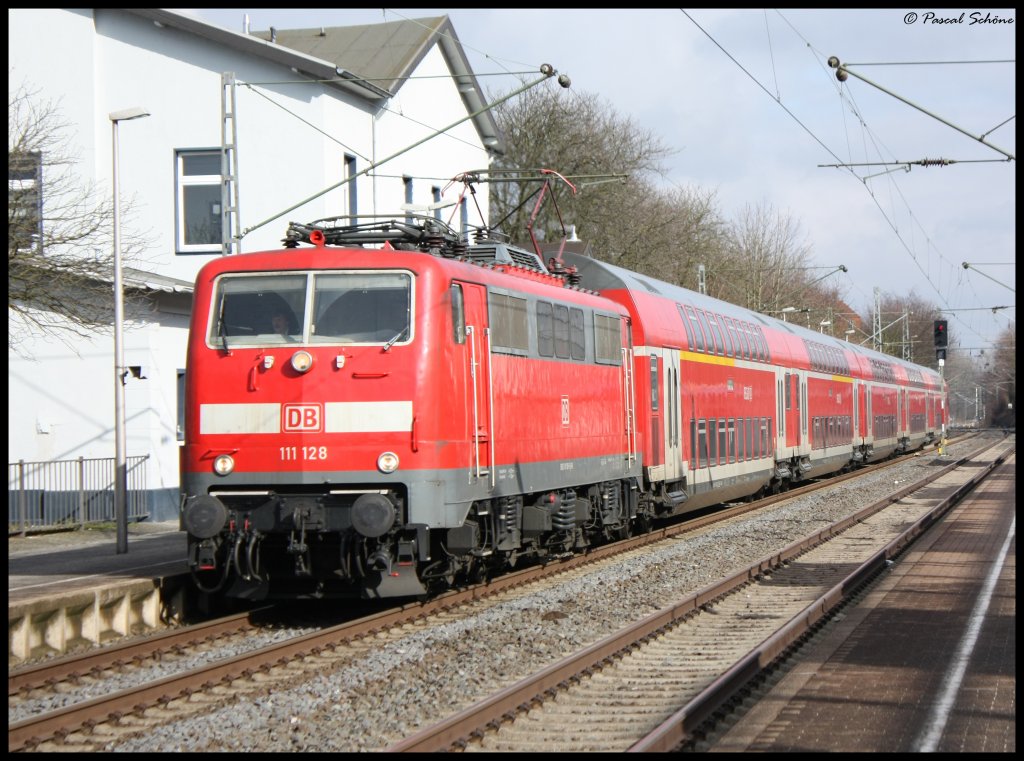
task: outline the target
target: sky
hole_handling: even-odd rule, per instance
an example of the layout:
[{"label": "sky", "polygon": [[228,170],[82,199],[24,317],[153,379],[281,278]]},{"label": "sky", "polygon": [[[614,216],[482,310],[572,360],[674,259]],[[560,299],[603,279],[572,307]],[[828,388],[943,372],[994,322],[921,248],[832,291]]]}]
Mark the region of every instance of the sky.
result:
[{"label": "sky", "polygon": [[[653,134],[671,151],[661,183],[714,192],[720,212],[731,221],[748,207],[767,206],[795,221],[815,265],[853,309],[868,315],[876,287],[884,294],[918,296],[947,311],[951,347],[978,357],[1015,319],[1015,10],[962,8],[843,9],[444,9],[281,9],[243,8],[181,10],[239,33],[246,15],[253,31],[367,24],[448,15],[485,93],[507,92],[535,79],[544,62],[571,78],[573,92],[596,96],[622,118]],[[833,55],[852,72],[842,84],[827,61]],[[956,162],[925,166],[925,159]]]}]

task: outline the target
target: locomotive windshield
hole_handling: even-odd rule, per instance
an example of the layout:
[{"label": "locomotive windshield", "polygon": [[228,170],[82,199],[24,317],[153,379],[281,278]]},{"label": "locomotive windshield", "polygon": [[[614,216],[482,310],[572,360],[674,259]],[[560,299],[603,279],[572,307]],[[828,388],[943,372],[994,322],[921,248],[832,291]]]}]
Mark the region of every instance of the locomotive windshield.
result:
[{"label": "locomotive windshield", "polygon": [[276,345],[290,343],[337,344],[393,344],[408,341],[411,337],[411,276],[406,272],[355,272],[227,275],[219,279],[215,293],[209,333],[209,345],[221,347]]}]

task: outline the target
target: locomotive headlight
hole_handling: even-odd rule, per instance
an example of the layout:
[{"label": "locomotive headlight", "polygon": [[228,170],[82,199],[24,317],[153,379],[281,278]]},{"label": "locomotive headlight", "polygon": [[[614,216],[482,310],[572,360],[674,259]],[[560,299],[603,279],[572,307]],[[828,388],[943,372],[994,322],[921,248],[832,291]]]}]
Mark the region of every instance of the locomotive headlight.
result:
[{"label": "locomotive headlight", "polygon": [[302,350],[296,352],[291,359],[291,365],[298,373],[305,373],[313,366],[313,357],[309,352]]},{"label": "locomotive headlight", "polygon": [[399,459],[397,455],[392,452],[387,452],[380,454],[377,460],[377,466],[380,471],[387,474],[394,472],[399,467]]},{"label": "locomotive headlight", "polygon": [[218,475],[225,476],[231,473],[235,466],[233,458],[227,454],[223,454],[216,457],[213,464],[214,472]]}]

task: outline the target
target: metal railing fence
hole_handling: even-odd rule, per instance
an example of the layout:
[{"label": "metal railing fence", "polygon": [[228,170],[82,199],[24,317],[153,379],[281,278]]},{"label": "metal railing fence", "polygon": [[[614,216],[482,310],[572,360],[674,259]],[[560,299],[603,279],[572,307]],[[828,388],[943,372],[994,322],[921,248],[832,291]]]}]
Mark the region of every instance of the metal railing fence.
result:
[{"label": "metal railing fence", "polygon": [[[75,460],[9,463],[9,534],[19,533],[24,534],[31,530],[78,527],[93,523],[114,522],[114,488],[115,458],[79,458]],[[148,455],[126,457],[127,477],[126,510],[129,523],[147,516],[146,462]]]}]

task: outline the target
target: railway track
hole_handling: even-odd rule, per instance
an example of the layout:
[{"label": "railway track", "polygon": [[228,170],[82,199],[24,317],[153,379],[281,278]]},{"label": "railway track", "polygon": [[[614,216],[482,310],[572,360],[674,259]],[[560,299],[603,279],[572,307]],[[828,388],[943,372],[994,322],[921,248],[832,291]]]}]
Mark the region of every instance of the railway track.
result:
[{"label": "railway track", "polygon": [[[707,721],[849,599],[1006,458],[1005,449],[988,457],[983,470],[967,478],[940,480],[959,466],[956,462],[929,479],[907,487],[848,518],[654,614],[388,749],[392,751],[462,750],[467,751],[670,751],[680,748]],[[940,483],[944,493],[937,504],[933,493]]]},{"label": "railway track", "polygon": [[[499,603],[503,595],[515,594],[517,589],[536,584],[557,574],[585,573],[623,553],[642,552],[644,545],[677,537],[681,532],[697,530],[693,523],[665,528],[654,534],[610,545],[586,556],[521,571],[479,587],[455,591],[425,603],[416,603],[229,659],[136,688],[78,703],[56,712],[9,724],[9,749],[74,747],[87,748],[101,747],[110,741],[110,729],[97,732],[96,727],[121,724],[126,733],[136,732],[146,720],[170,721],[175,712],[188,714],[207,703],[191,698],[198,694],[209,694],[204,700],[223,700],[223,693],[237,695],[265,690],[271,682],[278,686],[302,681],[303,674],[316,673],[358,658],[359,653],[407,635],[409,630],[428,625],[429,621],[458,618],[461,609]],[[9,694],[61,683],[58,664],[52,664],[46,678],[28,677],[24,672],[9,675]],[[763,507],[763,503],[741,506],[701,519],[702,525],[736,516],[746,510]],[[71,666],[73,659],[63,659],[68,673],[81,673],[85,665]],[[781,497],[792,498],[797,492],[791,492]],[[127,654],[118,656],[123,665]],[[222,626],[239,625],[223,621]],[[16,686],[10,679],[21,680]]]}]

